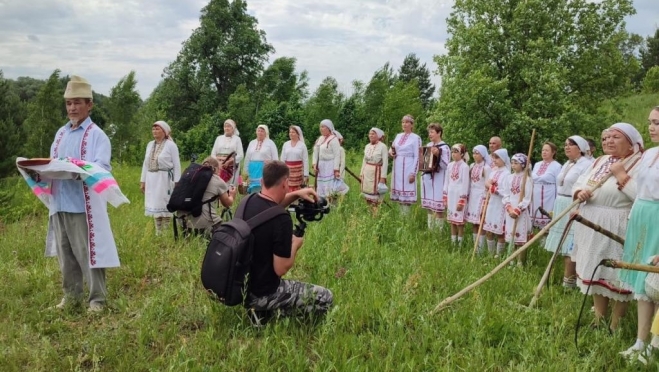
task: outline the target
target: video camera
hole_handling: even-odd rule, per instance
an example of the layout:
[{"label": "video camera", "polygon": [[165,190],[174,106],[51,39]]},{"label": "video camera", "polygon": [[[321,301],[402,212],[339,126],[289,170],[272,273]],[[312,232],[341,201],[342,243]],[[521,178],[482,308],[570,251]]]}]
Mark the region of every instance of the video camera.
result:
[{"label": "video camera", "polygon": [[298,224],[295,226],[294,235],[301,238],[303,236],[308,222],[319,221],[327,214],[330,212],[330,207],[326,199],[320,196],[316,202],[310,202],[304,199],[300,199],[296,204],[292,204],[289,208],[289,212],[295,213]]}]

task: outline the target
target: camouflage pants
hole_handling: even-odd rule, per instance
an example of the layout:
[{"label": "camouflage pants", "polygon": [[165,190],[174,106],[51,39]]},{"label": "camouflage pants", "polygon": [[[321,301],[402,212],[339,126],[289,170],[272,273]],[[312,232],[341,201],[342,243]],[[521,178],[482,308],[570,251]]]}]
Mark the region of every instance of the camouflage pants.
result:
[{"label": "camouflage pants", "polygon": [[275,292],[267,296],[257,297],[250,297],[247,306],[255,311],[263,311],[270,312],[275,310],[279,310],[284,314],[289,315],[293,315],[297,313],[308,314],[323,314],[327,312],[332,305],[333,300],[333,296],[330,290],[320,286],[296,281],[283,279]]}]

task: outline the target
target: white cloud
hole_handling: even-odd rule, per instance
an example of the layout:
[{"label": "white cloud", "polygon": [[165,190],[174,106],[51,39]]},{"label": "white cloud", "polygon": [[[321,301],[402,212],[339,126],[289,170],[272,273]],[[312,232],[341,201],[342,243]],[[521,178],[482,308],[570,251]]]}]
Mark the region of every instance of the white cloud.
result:
[{"label": "white cloud", "polygon": [[[107,94],[112,86],[131,70],[136,70],[139,90],[143,97],[147,97],[160,80],[162,71],[177,55],[183,42],[199,24],[199,11],[208,2],[203,0],[107,0],[85,1],[61,0],[0,0],[0,66],[6,77],[31,76],[45,79],[57,67],[65,74],[79,74],[89,79],[97,91]],[[446,34],[446,19],[450,12],[453,0],[248,0],[248,11],[258,19],[260,28],[266,31],[268,40],[277,50],[271,59],[289,55],[298,59],[298,68],[309,71],[311,90],[327,76],[335,77],[347,93],[354,79],[368,81],[375,70],[389,61],[396,69],[407,54],[413,52],[433,71],[437,68],[432,59],[433,55],[442,53]],[[645,36],[654,32],[659,13],[654,0],[636,0],[637,14],[627,21],[629,30]],[[433,76],[436,85],[440,78]]]}]

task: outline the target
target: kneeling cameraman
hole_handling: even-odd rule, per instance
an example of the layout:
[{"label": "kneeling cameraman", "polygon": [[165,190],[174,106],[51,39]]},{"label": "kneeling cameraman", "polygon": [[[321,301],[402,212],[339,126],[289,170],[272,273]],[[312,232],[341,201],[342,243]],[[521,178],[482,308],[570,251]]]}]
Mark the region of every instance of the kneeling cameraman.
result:
[{"label": "kneeling cameraman", "polygon": [[[251,321],[259,325],[263,324],[275,310],[280,310],[287,315],[297,312],[304,314],[324,314],[332,306],[332,294],[330,290],[316,285],[280,278],[294,266],[296,255],[303,243],[303,237],[292,235],[293,223],[290,215],[286,214],[276,217],[251,231],[254,237],[252,262],[249,275],[248,294],[246,303]],[[245,209],[244,219],[249,219],[277,204],[284,207],[301,198],[313,202],[317,195],[313,189],[307,188],[288,193],[289,168],[283,161],[270,161],[265,164],[261,183],[262,189],[258,195],[250,200]]]}]

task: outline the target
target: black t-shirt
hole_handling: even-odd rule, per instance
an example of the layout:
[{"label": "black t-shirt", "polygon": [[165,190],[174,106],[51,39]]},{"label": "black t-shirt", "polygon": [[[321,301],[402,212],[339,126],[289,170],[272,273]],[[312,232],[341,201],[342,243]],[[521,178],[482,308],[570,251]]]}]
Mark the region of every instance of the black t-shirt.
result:
[{"label": "black t-shirt", "polygon": [[[256,228],[252,232],[254,239],[254,245],[253,258],[249,276],[249,292],[258,297],[269,295],[275,292],[280,283],[280,277],[275,273],[273,263],[273,254],[283,258],[288,258],[291,256],[293,224],[291,216],[288,214],[280,215]],[[257,195],[250,199],[246,207],[243,218],[246,220],[251,218],[273,206],[278,205],[275,202]]]}]

